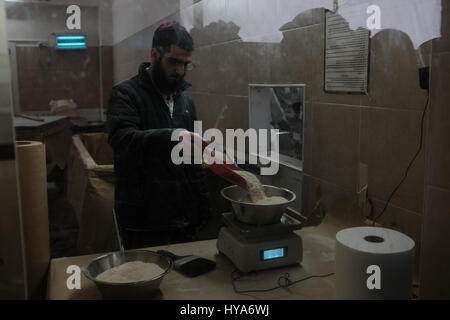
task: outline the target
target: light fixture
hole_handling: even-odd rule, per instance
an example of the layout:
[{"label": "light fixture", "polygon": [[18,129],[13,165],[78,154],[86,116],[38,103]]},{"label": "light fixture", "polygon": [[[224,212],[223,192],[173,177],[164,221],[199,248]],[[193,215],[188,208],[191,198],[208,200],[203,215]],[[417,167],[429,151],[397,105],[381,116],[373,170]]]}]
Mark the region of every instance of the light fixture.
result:
[{"label": "light fixture", "polygon": [[81,49],[86,49],[87,47],[86,40],[86,36],[82,35],[57,35],[56,38],[56,49],[59,50]]}]

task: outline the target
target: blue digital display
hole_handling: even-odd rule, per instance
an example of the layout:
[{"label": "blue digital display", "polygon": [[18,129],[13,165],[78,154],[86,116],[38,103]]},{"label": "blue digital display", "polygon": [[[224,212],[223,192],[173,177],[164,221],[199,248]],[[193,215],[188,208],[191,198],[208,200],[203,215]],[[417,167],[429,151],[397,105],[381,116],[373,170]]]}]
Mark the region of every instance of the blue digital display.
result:
[{"label": "blue digital display", "polygon": [[264,250],[263,253],[263,260],[266,260],[280,258],[285,256],[285,252],[284,248],[275,248],[277,249]]}]

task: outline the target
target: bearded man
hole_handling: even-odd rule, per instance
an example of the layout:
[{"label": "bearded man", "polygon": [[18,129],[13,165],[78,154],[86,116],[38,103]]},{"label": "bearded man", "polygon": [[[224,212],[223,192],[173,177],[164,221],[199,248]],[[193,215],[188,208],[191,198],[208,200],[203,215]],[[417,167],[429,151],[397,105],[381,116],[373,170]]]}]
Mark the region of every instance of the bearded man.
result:
[{"label": "bearded man", "polygon": [[191,164],[175,165],[171,159],[171,150],[179,141],[172,141],[172,133],[177,129],[184,129],[180,137],[187,140],[193,139],[196,114],[194,103],[185,90],[191,85],[184,80],[187,71],[192,69],[193,40],[185,28],[174,22],[161,24],[154,33],[151,52],[151,63],[145,62],[140,65],[138,75],[115,86],[112,90],[108,106],[107,117],[108,140],[114,151],[115,185],[115,213],[123,243],[126,249],[147,247],[196,240],[199,231],[206,225],[211,214],[211,204],[205,174],[201,165]]}]

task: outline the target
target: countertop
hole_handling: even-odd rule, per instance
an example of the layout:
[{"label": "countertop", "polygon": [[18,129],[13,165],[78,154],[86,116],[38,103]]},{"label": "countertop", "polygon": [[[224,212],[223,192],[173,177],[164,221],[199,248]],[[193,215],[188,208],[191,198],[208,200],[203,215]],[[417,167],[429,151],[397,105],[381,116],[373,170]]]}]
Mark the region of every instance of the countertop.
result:
[{"label": "countertop", "polygon": [[[280,288],[266,292],[249,293],[241,294],[234,291],[231,280],[231,273],[236,269],[229,259],[217,251],[216,240],[201,241],[146,248],[153,251],[164,249],[179,255],[192,254],[216,261],[216,269],[205,274],[194,278],[187,277],[173,270],[164,278],[161,284],[158,299],[175,300],[236,300],[261,299],[265,300],[316,299],[334,299],[334,291],[335,275],[322,278],[312,278],[294,284],[287,288]],[[295,231],[303,239],[303,261],[296,265],[243,274],[241,278],[235,282],[236,290],[259,290],[277,287],[279,277],[289,272],[290,281],[294,281],[315,275],[322,275],[334,273],[335,251],[335,235],[338,230],[335,226],[329,223],[323,223],[316,227],[308,227]],[[67,300],[74,299],[88,300],[103,298],[93,282],[81,274],[81,288],[69,290],[66,285],[67,279],[71,275],[65,272],[70,265],[84,266],[92,259],[102,254],[88,255],[55,259],[51,260],[48,280],[47,299]]]},{"label": "countertop", "polygon": [[63,123],[67,122],[71,119],[70,118],[66,116],[47,116],[33,117],[31,118],[36,118],[36,121],[30,118],[19,116],[14,116],[13,120],[14,126],[15,128],[20,129],[40,128],[44,128],[57,123]]}]

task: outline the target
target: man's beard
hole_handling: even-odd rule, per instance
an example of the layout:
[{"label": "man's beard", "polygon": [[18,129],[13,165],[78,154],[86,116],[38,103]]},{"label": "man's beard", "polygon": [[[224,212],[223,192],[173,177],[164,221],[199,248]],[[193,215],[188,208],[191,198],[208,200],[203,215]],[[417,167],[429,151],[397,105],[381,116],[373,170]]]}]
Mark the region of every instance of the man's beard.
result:
[{"label": "man's beard", "polygon": [[172,93],[177,91],[181,89],[184,83],[184,76],[180,76],[175,79],[169,79],[165,71],[162,66],[161,60],[157,59],[151,68],[152,79],[160,91],[164,93]]}]

